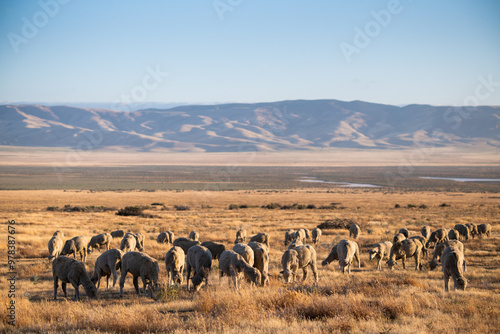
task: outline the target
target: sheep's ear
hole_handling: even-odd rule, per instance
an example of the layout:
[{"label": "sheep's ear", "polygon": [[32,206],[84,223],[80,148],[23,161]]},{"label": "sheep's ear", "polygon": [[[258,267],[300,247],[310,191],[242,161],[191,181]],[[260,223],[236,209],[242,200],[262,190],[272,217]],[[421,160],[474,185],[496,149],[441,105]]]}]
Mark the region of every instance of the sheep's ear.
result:
[{"label": "sheep's ear", "polygon": [[284,273],[283,269],[281,272],[280,270],[280,274],[283,274]]}]

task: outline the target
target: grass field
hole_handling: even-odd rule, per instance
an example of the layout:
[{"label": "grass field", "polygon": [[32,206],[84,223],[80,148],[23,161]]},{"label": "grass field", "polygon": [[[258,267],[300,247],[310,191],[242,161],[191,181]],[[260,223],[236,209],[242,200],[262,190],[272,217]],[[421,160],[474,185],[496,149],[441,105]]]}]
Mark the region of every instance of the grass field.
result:
[{"label": "grass field", "polygon": [[[207,332],[304,333],[356,332],[363,333],[413,333],[444,332],[494,333],[500,331],[500,240],[499,236],[500,206],[497,184],[452,184],[448,181],[416,179],[403,186],[378,188],[341,188],[326,184],[287,183],[301,176],[314,176],[323,180],[371,183],[381,180],[381,170],[366,169],[361,172],[330,168],[274,169],[240,169],[237,176],[228,179],[233,190],[202,188],[219,169],[198,169],[194,167],[162,170],[156,174],[151,166],[127,171],[104,169],[97,173],[82,170],[74,174],[75,182],[51,190],[26,190],[28,182],[13,190],[0,190],[2,269],[2,278],[7,275],[7,221],[16,220],[16,282],[15,288],[16,330],[20,332],[164,332],[203,333]],[[250,235],[265,231],[271,235],[270,269],[271,286],[252,289],[245,283],[238,293],[230,289],[226,277],[220,282],[215,261],[208,287],[199,293],[187,292],[184,287],[164,287],[154,299],[135,296],[130,275],[125,283],[125,295],[120,299],[118,286],[107,291],[102,283],[96,300],[88,300],[84,294],[81,302],[72,301],[73,288],[69,286],[67,299],[59,292],[59,299],[54,302],[51,268],[47,260],[47,243],[54,231],[63,230],[66,239],[79,235],[89,236],[118,229],[146,234],[145,252],[160,262],[160,283],[166,282],[164,257],[169,247],[155,242],[158,232],[169,230],[180,236],[187,236],[192,229],[200,232],[200,239],[221,242],[231,248],[238,228],[245,228]],[[384,263],[382,272],[377,272],[367,253],[370,246],[380,241],[391,240],[398,228],[405,227],[415,236],[425,224],[434,229],[467,222],[493,224],[493,236],[465,242],[468,286],[466,291],[445,293],[441,270],[428,270],[429,257],[423,272],[415,272],[412,258],[407,268],[389,271]],[[361,269],[355,268],[350,275],[340,273],[336,263],[319,268],[319,285],[314,285],[312,280],[286,285],[279,279],[285,229],[306,227],[310,230],[326,220],[350,219],[361,225],[362,233],[358,241],[361,249]],[[317,249],[319,263],[327,256],[333,244],[348,236],[348,230],[325,230]],[[143,206],[150,218],[117,216],[114,212],[126,206]],[[460,176],[499,177],[494,168],[455,170]],[[4,278],[0,284],[1,316],[8,319],[9,284]],[[17,181],[32,173],[33,180],[39,179],[41,189],[50,183],[40,169],[17,171]],[[313,209],[266,209],[261,207],[271,203],[315,205]],[[425,176],[451,176],[447,169],[428,169]],[[91,274],[98,251],[87,258],[87,269]],[[85,211],[63,211],[64,206],[85,208]],[[125,188],[128,180],[144,191]],[[11,331],[11,327],[3,320],[0,331]],[[82,183],[90,176],[94,177],[91,187]],[[1,183],[5,189],[12,189],[14,182]],[[13,172],[2,169],[2,180],[9,179],[6,175]],[[247,207],[234,210],[227,209],[232,204]],[[178,211],[174,206],[188,206],[190,210]],[[99,183],[121,191],[108,191]],[[115,239],[111,245],[118,248],[120,240]],[[143,187],[149,182],[156,184],[153,188]],[[225,184],[219,178],[212,184]]]}]

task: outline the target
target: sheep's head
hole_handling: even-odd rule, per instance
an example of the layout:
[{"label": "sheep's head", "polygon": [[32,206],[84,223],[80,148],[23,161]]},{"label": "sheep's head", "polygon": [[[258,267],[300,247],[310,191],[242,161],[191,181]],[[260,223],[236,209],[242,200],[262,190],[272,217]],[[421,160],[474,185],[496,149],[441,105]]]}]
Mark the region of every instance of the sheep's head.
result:
[{"label": "sheep's head", "polygon": [[284,270],[280,272],[282,274],[285,281],[285,283],[290,283],[291,279],[295,274],[291,270],[287,269]]},{"label": "sheep's head", "polygon": [[194,287],[194,291],[196,292],[200,290],[200,289],[203,284],[203,277],[200,276],[200,275],[196,275],[191,278]]},{"label": "sheep's head", "polygon": [[93,282],[89,283],[91,284],[85,285],[84,284],[84,289],[86,293],[86,294],[89,298],[96,299],[97,297],[97,289]]},{"label": "sheep's head", "polygon": [[89,254],[93,252],[93,247],[89,245],[87,248],[87,253]]},{"label": "sheep's head", "polygon": [[182,273],[178,272],[175,272],[173,278],[173,282],[178,284],[182,284],[183,282],[183,278]]},{"label": "sheep's head", "polygon": [[329,264],[329,263],[326,258],[325,260],[323,260],[321,264],[323,265],[321,266],[325,266]]},{"label": "sheep's head", "polygon": [[70,239],[71,240],[67,240],[60,254],[61,255],[67,255],[71,253],[75,248],[74,240]]},{"label": "sheep's head", "polygon": [[458,277],[455,282],[455,289],[457,289],[465,291],[466,285],[467,285],[467,281],[466,279],[462,277]]},{"label": "sheep's head", "polygon": [[378,252],[374,249],[370,249],[372,250],[369,250],[369,259],[372,260],[374,259]]},{"label": "sheep's head", "polygon": [[438,265],[438,261],[434,259],[435,260],[431,260],[429,264],[430,270],[434,270]]},{"label": "sheep's head", "polygon": [[391,259],[390,260],[386,262],[389,267],[390,271],[391,269],[392,271],[397,264],[397,262],[395,260]]}]

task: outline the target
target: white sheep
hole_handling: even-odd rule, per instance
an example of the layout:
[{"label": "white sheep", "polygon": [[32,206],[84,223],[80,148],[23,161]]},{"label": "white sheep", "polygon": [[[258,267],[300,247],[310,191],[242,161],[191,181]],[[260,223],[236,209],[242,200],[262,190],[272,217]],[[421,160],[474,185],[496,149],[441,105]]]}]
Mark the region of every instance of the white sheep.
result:
[{"label": "white sheep", "polygon": [[350,225],[349,230],[349,237],[356,239],[359,237],[361,231],[359,225],[358,225],[354,223]]},{"label": "white sheep", "polygon": [[393,244],[389,241],[384,241],[386,242],[381,242],[373,246],[369,251],[369,257],[372,261],[375,257],[378,261],[377,262],[377,270],[382,270],[382,264],[381,266],[382,261],[386,258],[388,259],[390,252],[391,249]]},{"label": "white sheep", "polygon": [[421,230],[421,235],[427,239],[429,239],[429,238],[431,234],[431,229],[430,227],[426,225],[427,226],[423,226]]},{"label": "white sheep", "polygon": [[239,243],[234,245],[232,250],[241,255],[244,260],[251,266],[255,265],[254,264],[254,253],[251,247],[242,243]]},{"label": "white sheep", "polygon": [[[457,240],[450,240],[442,242],[441,242],[435,245],[434,251],[432,259],[429,264],[430,270],[434,270],[438,265],[438,261],[440,261],[442,254],[442,253],[446,247],[451,246],[458,247],[461,251],[461,252],[465,254],[465,249],[463,243]],[[464,263],[464,272],[465,270],[465,261]]]},{"label": "white sheep", "polygon": [[97,259],[95,263],[94,272],[90,280],[95,284],[97,281],[97,288],[101,287],[100,286],[100,281],[101,277],[106,276],[106,288],[109,288],[109,278],[111,274],[113,277],[113,287],[114,287],[118,278],[117,270],[121,268],[121,261],[124,254],[121,250],[115,249],[109,249],[101,254]]},{"label": "white sheep", "polygon": [[285,235],[284,246],[286,246],[290,244],[294,238],[296,230],[290,229],[289,230],[285,232]]},{"label": "white sheep", "polygon": [[260,271],[261,275],[261,286],[270,285],[269,278],[269,251],[265,245],[257,242],[250,242],[247,246],[251,247],[254,253],[254,267]]},{"label": "white sheep", "polygon": [[52,263],[52,270],[54,282],[54,301],[57,297],[58,281],[61,280],[64,296],[67,297],[66,283],[71,283],[75,290],[75,300],[80,300],[79,285],[82,285],[86,293],[89,298],[96,298],[96,293],[97,289],[90,279],[83,263],[73,259],[63,256],[58,256]]},{"label": "white sheep", "polygon": [[393,244],[395,244],[399,242],[401,242],[406,239],[407,239],[405,235],[403,233],[399,233],[395,235],[393,239]]},{"label": "white sheep", "polygon": [[242,229],[241,229],[237,231],[235,241],[234,243],[236,244],[238,243],[242,243],[246,242],[247,232],[246,230]]},{"label": "white sheep", "polygon": [[404,228],[402,228],[397,232],[402,234],[406,237],[404,238],[409,238],[409,233],[408,229]]},{"label": "white sheep", "polygon": [[141,251],[143,250],[138,242],[138,238],[136,234],[128,232],[124,236],[121,241],[120,245],[120,249],[125,253],[136,250]]},{"label": "white sheep", "polygon": [[122,297],[124,285],[127,273],[131,273],[133,277],[133,284],[137,294],[139,295],[138,279],[140,276],[143,283],[143,296],[146,296],[146,288],[149,287],[152,294],[158,288],[159,266],[157,261],[148,255],[142,252],[130,251],[123,255],[121,263],[121,275],[119,284],[120,286],[120,297]]},{"label": "white sheep", "polygon": [[301,269],[303,270],[303,274],[302,283],[307,279],[308,271],[308,266],[312,269],[314,277],[315,283],[318,283],[317,260],[316,252],[312,246],[308,245],[304,245],[285,251],[282,257],[282,266],[283,270],[281,272],[284,278],[286,284],[291,281],[295,281],[296,275],[298,270]]},{"label": "white sheep", "polygon": [[204,281],[208,286],[208,279],[212,264],[212,254],[206,247],[195,245],[190,247],[187,253],[186,258],[186,267],[187,289],[189,292],[189,284],[192,268],[194,271],[194,275],[191,279],[195,291],[198,291]]},{"label": "white sheep", "polygon": [[464,262],[464,257],[463,252],[460,251],[459,247],[452,246],[448,246],[443,252],[441,259],[443,273],[444,277],[445,291],[448,292],[448,287],[450,276],[453,278],[454,284],[454,289],[465,290],[467,283],[467,281],[463,274]]},{"label": "white sheep", "polygon": [[291,243],[289,244],[288,249],[292,249],[299,246],[304,245],[304,244],[301,238],[295,238],[297,239],[293,239]]},{"label": "white sheep", "polygon": [[157,243],[163,244],[162,243],[172,244],[173,242],[174,237],[174,233],[170,231],[165,231],[167,232],[161,232],[157,237]]},{"label": "white sheep", "polygon": [[93,249],[96,248],[100,251],[100,246],[105,246],[107,251],[108,249],[109,251],[111,240],[112,242],[113,237],[108,233],[103,233],[92,237],[89,242],[87,247],[87,251],[89,254],[92,253]]},{"label": "white sheep", "polygon": [[314,228],[312,231],[312,240],[314,245],[317,245],[320,241],[321,235],[322,237],[322,232],[320,228]]},{"label": "white sheep", "polygon": [[393,246],[391,247],[389,259],[387,262],[388,265],[391,270],[397,265],[397,260],[402,259],[403,269],[407,268],[406,267],[406,259],[410,257],[414,257],[415,259],[416,266],[415,270],[422,270],[422,265],[420,261],[423,246],[419,239],[406,239],[401,242],[393,244]]},{"label": "white sheep", "polygon": [[234,251],[230,250],[226,250],[220,255],[219,262],[219,272],[220,282],[224,275],[231,276],[233,280],[234,285],[237,290],[239,289],[238,283],[238,279],[241,272],[245,274],[252,283],[257,285],[261,283],[261,275],[259,271],[255,268],[249,265],[243,258],[243,257]]},{"label": "white sheep", "polygon": [[76,258],[76,254],[79,253],[80,255],[80,260],[84,262],[86,261],[87,252],[88,238],[84,236],[78,236],[66,241],[60,254],[61,255],[69,255],[73,254],[74,258]]},{"label": "white sheep", "polygon": [[349,274],[350,274],[350,268],[356,258],[358,264],[358,268],[360,268],[360,264],[359,249],[358,245],[355,241],[344,239],[338,243],[337,252],[338,252],[339,264],[342,273],[346,273],[345,272],[346,267]]},{"label": "white sheep", "polygon": [[198,241],[199,239],[199,233],[195,231],[191,231],[189,235],[189,238],[195,241]]},{"label": "white sheep", "polygon": [[477,225],[478,235],[481,236],[484,234],[485,235],[488,237],[490,236],[492,227],[491,224],[487,223],[483,224]]},{"label": "white sheep", "polygon": [[270,251],[270,238],[269,234],[265,233],[258,233],[258,234],[253,236],[250,238],[250,242],[259,242],[265,244],[268,248]]},{"label": "white sheep", "polygon": [[426,244],[425,245],[426,248],[429,248],[430,245],[434,245],[438,243],[438,242],[442,242],[448,240],[448,236],[449,230],[448,228],[441,228],[431,233]]},{"label": "white sheep", "polygon": [[185,254],[181,247],[173,246],[166,254],[165,259],[165,263],[167,274],[167,281],[169,285],[176,284],[174,283],[183,284],[183,273],[185,265]]},{"label": "white sheep", "polygon": [[63,241],[61,236],[56,232],[53,237],[49,240],[48,245],[49,254],[48,259],[51,263],[51,261],[59,256],[62,250],[63,246]]}]

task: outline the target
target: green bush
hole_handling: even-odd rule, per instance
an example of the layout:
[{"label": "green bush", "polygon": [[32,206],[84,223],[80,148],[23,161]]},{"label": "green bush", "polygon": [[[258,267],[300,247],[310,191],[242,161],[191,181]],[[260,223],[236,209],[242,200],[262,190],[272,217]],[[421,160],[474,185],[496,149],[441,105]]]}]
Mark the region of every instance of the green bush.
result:
[{"label": "green bush", "polygon": [[116,215],[125,216],[139,216],[143,214],[143,208],[139,206],[126,206],[126,207],[119,210],[116,214]]}]

